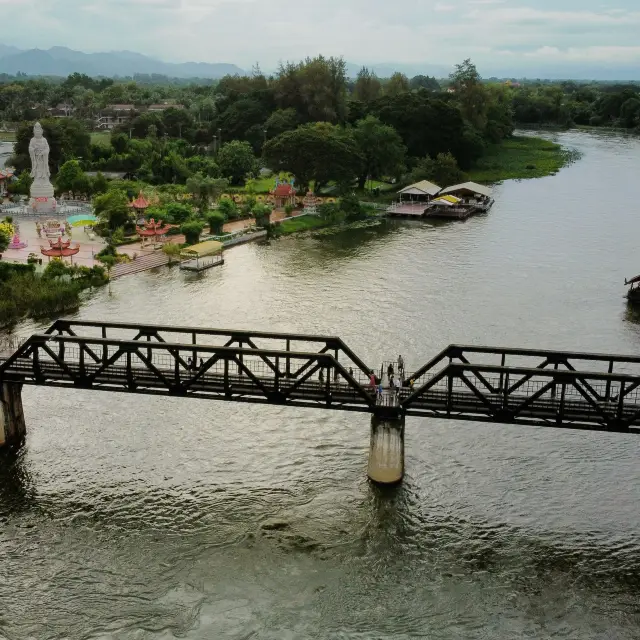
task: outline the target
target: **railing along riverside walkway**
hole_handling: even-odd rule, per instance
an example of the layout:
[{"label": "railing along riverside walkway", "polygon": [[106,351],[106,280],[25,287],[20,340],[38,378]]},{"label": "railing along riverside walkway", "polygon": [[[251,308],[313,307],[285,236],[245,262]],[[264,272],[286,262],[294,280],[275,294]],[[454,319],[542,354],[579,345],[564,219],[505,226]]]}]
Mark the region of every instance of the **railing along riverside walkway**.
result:
[{"label": "railing along riverside walkway", "polygon": [[0,414],[0,444],[18,445],[26,433],[20,395],[21,385],[26,384],[270,404],[365,412],[373,414],[369,476],[380,482],[400,481],[404,466],[404,417],[417,416],[640,434],[640,357],[451,345],[414,373],[402,372],[402,388],[378,394],[370,382],[371,369],[339,337],[119,323],[58,320],[42,334],[34,334],[20,344],[0,345],[0,382],[2,386],[2,410]]}]

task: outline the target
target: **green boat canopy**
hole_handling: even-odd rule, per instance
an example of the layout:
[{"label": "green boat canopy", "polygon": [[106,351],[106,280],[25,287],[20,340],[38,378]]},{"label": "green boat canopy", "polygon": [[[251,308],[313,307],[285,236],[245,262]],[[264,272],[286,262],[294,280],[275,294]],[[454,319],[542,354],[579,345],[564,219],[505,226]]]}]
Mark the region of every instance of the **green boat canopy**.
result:
[{"label": "green boat canopy", "polygon": [[186,258],[195,259],[218,254],[222,252],[223,248],[223,243],[216,241],[211,240],[203,242],[184,248],[181,252],[181,257]]}]

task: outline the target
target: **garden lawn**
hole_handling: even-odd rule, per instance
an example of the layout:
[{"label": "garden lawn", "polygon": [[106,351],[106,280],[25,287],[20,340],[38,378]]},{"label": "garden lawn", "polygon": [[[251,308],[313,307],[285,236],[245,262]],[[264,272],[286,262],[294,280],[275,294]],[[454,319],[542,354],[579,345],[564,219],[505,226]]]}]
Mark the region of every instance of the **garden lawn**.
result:
[{"label": "garden lawn", "polygon": [[15,132],[10,132],[0,131],[0,142],[15,142],[16,140],[16,136]]},{"label": "garden lawn", "polygon": [[318,216],[305,215],[285,220],[278,225],[279,233],[283,235],[330,226],[330,222]]},{"label": "garden lawn", "polygon": [[107,131],[100,131],[96,132],[91,132],[91,142],[98,145],[103,146],[109,146],[111,133]]},{"label": "garden lawn", "polygon": [[521,179],[545,177],[556,173],[575,158],[575,153],[565,149],[560,145],[541,138],[525,136],[515,136],[488,148],[486,154],[478,160],[475,167],[468,172],[468,179],[480,183],[490,183],[510,179]]}]

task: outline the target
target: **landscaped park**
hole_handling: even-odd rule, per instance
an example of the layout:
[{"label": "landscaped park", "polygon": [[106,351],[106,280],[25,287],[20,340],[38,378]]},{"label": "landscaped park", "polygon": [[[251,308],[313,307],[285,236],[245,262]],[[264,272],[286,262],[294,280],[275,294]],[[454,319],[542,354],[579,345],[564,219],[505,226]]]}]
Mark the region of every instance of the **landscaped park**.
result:
[{"label": "landscaped park", "polygon": [[[7,87],[0,84],[0,113],[22,120],[12,132],[3,132],[4,140],[15,142],[13,153],[0,174],[1,216],[6,219],[0,226],[0,326],[24,317],[58,313],[79,306],[83,290],[143,269],[199,258],[199,245],[229,247],[242,242],[328,227],[377,222],[385,210],[404,193],[422,193],[405,186],[437,183],[437,191],[453,184],[539,177],[558,171],[571,157],[557,144],[531,136],[514,136],[514,105],[519,95],[514,87],[483,82],[471,61],[460,63],[445,85],[422,75],[410,81],[399,73],[383,82],[364,68],[354,83],[346,78],[343,60],[321,57],[283,66],[275,76],[226,77],[214,85],[139,85],[72,75],[60,85],[43,79],[20,80],[10,107],[3,106]],[[69,91],[85,97],[59,115],[54,107]],[[47,140],[45,165],[34,151]],[[460,203],[460,199],[448,195],[441,204]],[[202,261],[205,265],[222,264],[222,260]],[[34,134],[34,122],[41,122],[40,133]]]}]

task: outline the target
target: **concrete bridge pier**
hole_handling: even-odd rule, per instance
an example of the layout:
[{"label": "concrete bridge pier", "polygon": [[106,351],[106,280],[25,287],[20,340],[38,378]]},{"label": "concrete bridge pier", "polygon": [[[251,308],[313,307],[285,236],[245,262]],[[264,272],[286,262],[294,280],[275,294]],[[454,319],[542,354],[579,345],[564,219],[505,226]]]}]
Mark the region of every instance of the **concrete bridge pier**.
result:
[{"label": "concrete bridge pier", "polygon": [[404,474],[404,435],[405,417],[400,415],[382,416],[373,414],[371,418],[371,435],[368,468],[368,477],[374,482],[380,484],[395,484],[402,481]]},{"label": "concrete bridge pier", "polygon": [[0,384],[0,448],[7,447],[14,447],[19,446],[23,442],[26,435],[26,427],[23,410],[21,394],[22,384],[16,383],[5,382]]}]

